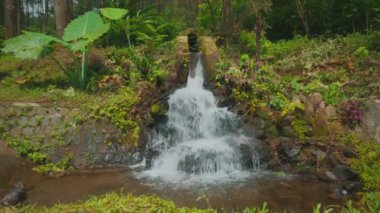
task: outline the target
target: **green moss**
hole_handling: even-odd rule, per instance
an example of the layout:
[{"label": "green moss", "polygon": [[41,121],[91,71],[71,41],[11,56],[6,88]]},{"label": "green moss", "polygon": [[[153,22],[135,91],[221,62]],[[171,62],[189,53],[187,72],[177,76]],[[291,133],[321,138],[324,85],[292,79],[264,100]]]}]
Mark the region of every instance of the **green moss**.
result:
[{"label": "green moss", "polygon": [[48,99],[49,94],[47,93],[45,89],[41,88],[36,88],[30,89],[24,88],[17,86],[3,86],[0,82],[0,100],[6,102],[23,101],[28,102],[33,101],[44,100]]},{"label": "green moss", "polygon": [[299,138],[304,140],[308,139],[307,133],[311,131],[311,130],[308,126],[306,121],[301,119],[296,119],[292,121],[291,125],[296,132]]},{"label": "green moss", "polygon": [[166,107],[161,103],[156,103],[152,105],[150,112],[155,115],[161,115],[166,113],[167,111]]}]

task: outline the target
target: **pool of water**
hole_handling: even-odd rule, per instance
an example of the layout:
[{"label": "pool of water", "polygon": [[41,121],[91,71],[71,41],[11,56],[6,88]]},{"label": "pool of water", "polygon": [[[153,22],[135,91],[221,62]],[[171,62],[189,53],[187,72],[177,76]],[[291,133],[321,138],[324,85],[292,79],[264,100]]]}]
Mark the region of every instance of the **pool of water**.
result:
[{"label": "pool of water", "polygon": [[211,207],[219,209],[238,209],[255,206],[261,206],[265,201],[273,210],[287,210],[295,212],[310,212],[312,208],[315,204],[320,202],[326,205],[335,205],[340,203],[327,197],[331,191],[330,186],[325,183],[307,178],[297,177],[277,177],[270,175],[265,175],[249,179],[244,183],[232,183],[224,185],[213,185],[205,186],[197,185],[193,186],[187,185],[172,185],[162,182],[137,179],[131,170],[123,169],[104,169],[102,170],[96,170],[78,171],[66,176],[59,178],[55,178],[41,179],[31,185],[28,190],[28,198],[27,203],[42,205],[52,205],[56,203],[64,203],[87,199],[94,195],[101,195],[108,192],[115,191],[121,191],[126,194],[130,193],[136,195],[157,195],[164,198],[173,200],[178,206],[197,207],[203,208],[207,207]]}]

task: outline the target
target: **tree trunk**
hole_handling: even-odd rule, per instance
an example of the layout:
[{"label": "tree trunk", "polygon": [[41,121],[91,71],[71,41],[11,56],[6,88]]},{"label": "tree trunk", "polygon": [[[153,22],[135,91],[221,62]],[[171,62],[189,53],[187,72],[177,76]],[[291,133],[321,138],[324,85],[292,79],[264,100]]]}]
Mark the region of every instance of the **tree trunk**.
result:
[{"label": "tree trunk", "polygon": [[227,38],[229,38],[231,37],[232,27],[232,19],[231,21],[232,13],[231,0],[223,0],[223,17],[224,27],[223,27]]},{"label": "tree trunk", "polygon": [[209,0],[207,0],[207,4],[210,12],[211,18],[212,26],[215,27],[215,23],[216,24],[214,11],[212,6],[212,2]]},{"label": "tree trunk", "polygon": [[17,8],[20,6],[18,0],[5,0],[4,3],[4,20],[5,32],[5,36],[6,38],[10,38],[14,37],[18,35],[20,31],[20,22],[19,24],[20,18],[20,14],[17,13],[21,13],[20,8]]},{"label": "tree trunk", "polygon": [[259,70],[261,66],[261,40],[262,34],[263,28],[262,30],[263,24],[260,16],[257,16],[256,18],[256,22],[254,30],[255,36],[256,45],[255,56],[256,66],[256,70]]},{"label": "tree trunk", "polygon": [[162,11],[162,9],[161,0],[156,0],[157,11],[159,15]]},{"label": "tree trunk", "polygon": [[309,26],[308,21],[305,5],[305,3],[304,2],[300,0],[296,0],[297,10],[298,13],[302,21],[303,27],[304,25],[304,30],[307,36],[311,35],[310,34]]},{"label": "tree trunk", "polygon": [[71,14],[72,4],[71,0],[55,0],[55,11],[56,27],[56,31],[57,37],[61,38],[63,34],[65,27],[67,26],[71,19]]},{"label": "tree trunk", "polygon": [[49,0],[44,0],[44,5],[43,10],[44,8],[43,24],[43,32],[46,33],[48,28],[49,20]]}]

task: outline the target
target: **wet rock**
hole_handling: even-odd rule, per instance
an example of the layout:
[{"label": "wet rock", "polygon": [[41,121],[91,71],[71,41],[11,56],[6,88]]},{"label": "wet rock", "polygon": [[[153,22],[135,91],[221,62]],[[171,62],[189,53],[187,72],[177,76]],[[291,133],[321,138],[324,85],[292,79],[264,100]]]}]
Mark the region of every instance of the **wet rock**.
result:
[{"label": "wet rock", "polygon": [[145,156],[146,162],[145,160],[146,164],[146,169],[150,169],[153,165],[153,161],[155,158],[155,157],[159,156],[160,153],[159,150],[151,148],[150,148],[146,150],[146,154]]},{"label": "wet rock", "polygon": [[260,161],[260,163],[266,163],[270,161],[273,157],[273,155],[269,147],[265,142],[257,140],[255,140],[254,152],[257,156],[255,157],[258,158]]},{"label": "wet rock", "polygon": [[349,167],[348,166],[340,165],[336,165],[332,170],[332,171],[337,178],[338,179],[341,181],[359,181],[361,180],[359,175]]},{"label": "wet rock", "polygon": [[361,190],[363,186],[362,182],[356,181],[351,181],[347,182],[344,182],[342,185],[343,188],[349,193],[353,194]]},{"label": "wet rock", "polygon": [[301,147],[293,144],[290,142],[288,138],[281,138],[281,149],[282,153],[283,153],[289,158],[293,158],[299,154],[301,150]]},{"label": "wet rock", "polygon": [[26,199],[26,195],[23,183],[22,182],[18,182],[13,186],[15,187],[11,188],[10,192],[3,197],[0,201],[0,205],[6,206],[10,206],[15,205],[20,202]]},{"label": "wet rock", "polygon": [[322,180],[325,181],[329,182],[333,182],[337,181],[337,178],[334,173],[324,168],[323,169],[319,169],[316,173],[317,177]]},{"label": "wet rock", "polygon": [[301,147],[297,146],[293,146],[295,147],[292,147],[287,150],[285,150],[285,152],[289,158],[292,158],[296,156],[300,153],[301,149]]},{"label": "wet rock", "polygon": [[205,70],[206,81],[210,81],[210,80],[215,78],[216,72],[216,65],[220,59],[220,56],[218,48],[213,38],[204,36],[200,36],[198,40],[198,44],[204,55],[204,72]]},{"label": "wet rock", "polygon": [[253,168],[253,160],[252,162],[253,154],[253,150],[251,146],[247,144],[240,144],[240,148],[241,158],[241,162],[244,168],[249,169]]}]

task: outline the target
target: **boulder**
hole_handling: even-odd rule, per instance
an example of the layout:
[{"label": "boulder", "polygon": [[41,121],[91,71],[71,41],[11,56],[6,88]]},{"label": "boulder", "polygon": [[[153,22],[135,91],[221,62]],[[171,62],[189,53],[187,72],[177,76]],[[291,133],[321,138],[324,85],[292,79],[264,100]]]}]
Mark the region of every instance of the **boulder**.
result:
[{"label": "boulder", "polygon": [[359,181],[361,180],[359,174],[352,170],[350,167],[342,165],[336,165],[332,170],[332,171],[337,178],[338,179],[341,181]]},{"label": "boulder", "polygon": [[6,206],[10,206],[15,205],[24,200],[25,200],[26,196],[26,195],[23,183],[21,182],[17,182],[11,189],[8,194],[5,195],[0,201],[0,205]]},{"label": "boulder", "polygon": [[175,65],[176,75],[179,81],[182,83],[186,82],[189,70],[189,58],[190,54],[188,46],[188,40],[187,36],[179,36],[176,38],[175,51]]},{"label": "boulder", "polygon": [[362,130],[367,134],[375,139],[379,144],[380,142],[380,100],[371,100],[373,101],[369,101],[366,103],[367,109],[364,115],[361,125]]}]

